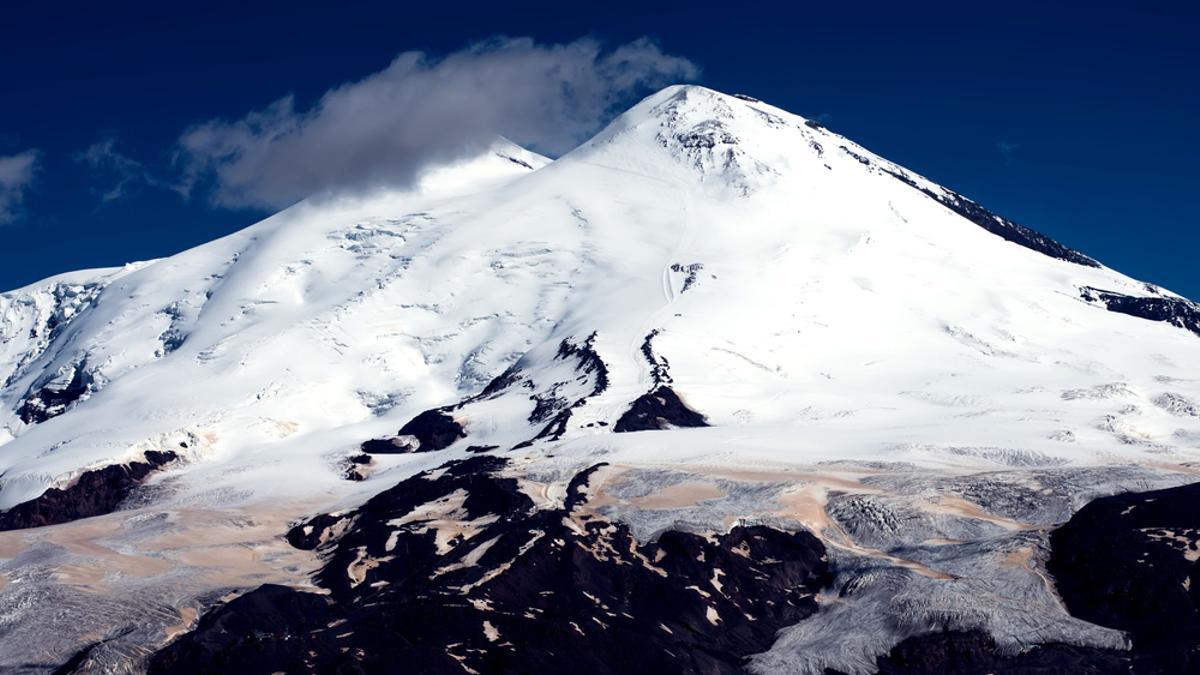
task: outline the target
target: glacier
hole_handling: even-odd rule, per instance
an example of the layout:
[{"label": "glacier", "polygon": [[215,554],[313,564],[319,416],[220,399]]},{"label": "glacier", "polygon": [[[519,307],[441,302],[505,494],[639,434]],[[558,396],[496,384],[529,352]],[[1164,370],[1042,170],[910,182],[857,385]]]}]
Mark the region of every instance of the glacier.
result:
[{"label": "glacier", "polygon": [[[590,467],[589,508],[645,544],[673,532],[725,537],[737,526],[812,533],[828,552],[834,580],[814,598],[816,613],[781,629],[746,665],[756,672],[874,672],[881,654],[935,627],[985,633],[1006,654],[1054,643],[1113,650],[1129,648],[1123,632],[1076,618],[1063,605],[1046,570],[1050,531],[1097,497],[1194,483],[1200,471],[1200,308],[1185,298],[1135,279],[1005,218],[808,120],[757,100],[675,85],[640,102],[578,148],[553,161],[501,140],[477,158],[429,170],[415,187],[304,201],[235,234],[160,260],[61,275],[0,296],[0,510],[12,510],[98,470],[169,451],[177,457],[134,487],[114,513],[0,535],[0,670],[61,661],[104,636],[85,657],[111,673],[144,670],[150,651],[195,626],[198,616],[232,594],[267,582],[312,590],[322,551],[289,546],[284,534],[319,514],[349,513],[395,485],[493,455],[504,459],[493,480],[513,482],[540,509],[568,509],[571,480]],[[404,426],[430,410],[458,429],[434,448]],[[464,541],[462,514],[450,509],[426,527],[444,542]],[[379,563],[363,556],[350,565],[364,580]]]}]

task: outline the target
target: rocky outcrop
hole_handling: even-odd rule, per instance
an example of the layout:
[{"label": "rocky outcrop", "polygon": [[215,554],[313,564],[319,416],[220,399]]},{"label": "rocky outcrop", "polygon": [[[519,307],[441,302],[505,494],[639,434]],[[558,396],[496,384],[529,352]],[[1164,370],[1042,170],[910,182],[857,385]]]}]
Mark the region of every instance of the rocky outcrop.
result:
[{"label": "rocky outcrop", "polygon": [[343,475],[347,480],[356,481],[360,481],[364,480],[368,477],[370,468],[373,462],[372,456],[366,453],[358,453],[348,457],[343,460]]},{"label": "rocky outcrop", "polygon": [[529,395],[535,406],[528,419],[531,425],[549,420],[534,437],[517,445],[516,448],[527,447],[540,440],[555,441],[566,433],[573,411],[604,392],[609,387],[609,375],[607,366],[596,351],[595,344],[597,335],[593,332],[583,341],[578,343],[564,339],[560,344],[555,357],[555,361],[573,365],[568,379],[543,384],[543,391]]},{"label": "rocky outcrop", "polygon": [[403,426],[399,431],[400,436],[414,436],[418,443],[416,452],[428,452],[444,449],[458,440],[467,437],[464,428],[451,415],[439,410],[429,410],[418,415]]},{"label": "rocky outcrop", "polygon": [[144,462],[112,465],[85,472],[72,484],[65,488],[49,488],[36,498],[19,504],[0,514],[0,531],[38,527],[63,523],[113,512],[128,495],[152,473],[178,457],[176,453],[169,451],[146,451]]},{"label": "rocky outcrop", "polygon": [[636,541],[627,526],[586,511],[589,469],[571,480],[562,508],[537,509],[515,479],[502,475],[507,460],[482,454],[400,482],[351,513],[320,516],[295,528],[288,536],[293,546],[321,549],[327,562],[315,578],[327,596],[267,585],[211,611],[189,632],[152,657],[150,673],[249,672],[393,672],[399,663],[408,672],[440,673],[485,672],[737,672],[746,656],[768,648],[779,629],[807,618],[818,609],[813,595],[832,579],[822,544],[811,535],[756,526],[708,536],[670,530],[651,543]]},{"label": "rocky outcrop", "polygon": [[1191,673],[1200,671],[1200,508],[1200,483],[1147,492],[1121,494],[1092,501],[1050,534],[1051,553],[1046,564],[1061,599],[1073,617],[1126,632],[1132,642],[1129,651],[1044,643],[1018,653],[1000,649],[992,637],[981,630],[944,630],[904,639],[876,662],[883,675],[959,673]]},{"label": "rocky outcrop", "polygon": [[365,454],[400,454],[418,452],[430,452],[445,449],[457,441],[467,436],[463,426],[451,416],[441,409],[434,409],[420,413],[401,428],[396,437],[368,440],[359,447]]},{"label": "rocky outcrop", "polygon": [[666,357],[659,354],[654,350],[653,341],[662,332],[656,328],[645,336],[640,349],[649,367],[653,385],[652,390],[634,400],[627,411],[620,417],[614,426],[614,432],[625,432],[668,429],[682,427],[702,427],[709,426],[704,416],[689,408],[669,386],[674,382],[670,373],[670,364]]},{"label": "rocky outcrop", "polygon": [[886,655],[878,658],[877,663],[879,675],[936,675],[978,673],[990,673],[994,675],[1014,675],[1084,673],[1129,673],[1130,656],[1125,652],[1060,644],[1040,645],[1024,652],[1014,654],[1001,652],[992,638],[984,632],[977,630],[964,631],[950,630],[908,638],[897,645]]},{"label": "rocky outcrop", "polygon": [[88,396],[93,390],[92,377],[84,362],[70,368],[64,373],[33,388],[23,400],[17,410],[19,418],[27,424],[37,424],[62,414],[75,404]]},{"label": "rocky outcrop", "polygon": [[1131,296],[1084,286],[1080,291],[1082,297],[1090,302],[1101,303],[1107,310],[1148,320],[1166,322],[1200,335],[1200,305],[1187,299],[1158,295],[1146,297]]},{"label": "rocky outcrop", "polygon": [[[1005,240],[1054,258],[1089,267],[1100,268],[1100,263],[1090,257],[1032,229],[997,215],[970,199],[951,190],[923,185],[901,169],[894,167],[878,166],[879,170],[921,192],[972,223]],[[871,160],[842,146],[842,150],[864,165],[876,166]]]},{"label": "rocky outcrop", "polygon": [[614,432],[625,432],[668,429],[682,427],[703,427],[709,425],[704,417],[684,404],[670,386],[662,386],[634,400],[629,408],[618,420],[614,427]]},{"label": "rocky outcrop", "polygon": [[1047,564],[1063,601],[1072,615],[1097,624],[1127,631],[1132,640],[1137,672],[1195,672],[1200,670],[1200,507],[1200,483],[1181,487],[1140,493],[1128,493],[1095,500],[1084,507],[1051,535],[1052,552]]}]

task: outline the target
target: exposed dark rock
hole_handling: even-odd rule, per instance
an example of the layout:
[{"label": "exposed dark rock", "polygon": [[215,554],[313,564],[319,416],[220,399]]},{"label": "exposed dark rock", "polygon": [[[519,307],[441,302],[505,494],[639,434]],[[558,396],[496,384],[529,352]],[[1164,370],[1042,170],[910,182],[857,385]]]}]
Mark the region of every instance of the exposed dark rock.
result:
[{"label": "exposed dark rock", "polygon": [[91,392],[92,381],[84,364],[75,366],[69,380],[64,383],[46,383],[38,386],[28,394],[22,402],[17,412],[22,421],[28,424],[40,423],[66,412],[71,406]]},{"label": "exposed dark rock", "polygon": [[496,155],[513,163],[530,170],[535,169],[532,165],[525,161],[514,157],[506,153],[497,152]]},{"label": "exposed dark rock", "polygon": [[979,631],[965,632],[950,631],[929,634],[906,639],[897,645],[886,656],[876,659],[880,675],[905,674],[909,675],[951,673],[988,673],[994,665],[995,644],[991,637]]},{"label": "exposed dark rock", "polygon": [[360,445],[360,449],[363,453],[370,454],[404,454],[416,452],[416,448],[409,439],[401,437],[387,437],[389,438],[373,439],[364,442]]},{"label": "exposed dark rock", "polygon": [[[462,425],[453,418],[450,413],[461,410],[471,403],[498,396],[517,383],[528,384],[522,381],[521,361],[517,361],[488,383],[481,392],[451,405],[424,411],[405,424],[398,432],[399,436],[414,436],[417,440],[415,447],[405,439],[394,437],[370,440],[362,444],[361,451],[373,454],[399,454],[415,452],[429,452],[443,449],[466,437],[466,432]],[[560,357],[568,342],[564,341],[559,350]],[[587,344],[589,348],[594,334]],[[606,370],[603,375],[607,383]]]},{"label": "exposed dark rock", "polygon": [[472,445],[465,448],[465,451],[469,453],[483,453],[498,449],[500,447],[496,445]]},{"label": "exposed dark rock", "polygon": [[150,672],[193,673],[297,673],[314,672],[313,663],[297,646],[308,641],[305,634],[315,626],[328,623],[330,601],[324,596],[273,584],[266,584],[227,603],[218,610],[204,614],[193,631],[154,656]]},{"label": "exposed dark rock", "polygon": [[[196,627],[151,658],[150,673],[256,672],[435,673],[552,672],[620,673],[641,672],[737,673],[746,656],[769,648],[779,630],[816,612],[814,593],[832,581],[822,544],[809,534],[743,526],[713,538],[671,530],[650,544],[636,541],[626,526],[585,511],[585,488],[595,467],[577,475],[569,484],[564,508],[539,510],[514,479],[498,475],[506,460],[485,455],[445,465],[438,471],[415,476],[374,497],[354,512],[315,518],[289,532],[289,542],[304,548],[320,547],[327,562],[314,580],[330,593],[324,596],[268,585],[208,612]],[[438,537],[438,513],[455,512],[456,535]]]},{"label": "exposed dark rock", "polygon": [[1111,311],[1149,320],[1166,322],[1200,335],[1200,304],[1181,298],[1164,296],[1152,297],[1136,297],[1083,286],[1080,290],[1082,297],[1090,302],[1099,302]]},{"label": "exposed dark rock", "polygon": [[1173,415],[1180,417],[1200,417],[1200,406],[1193,401],[1182,395],[1171,392],[1166,392],[1154,398],[1153,403],[1157,406]]},{"label": "exposed dark rock", "polygon": [[[399,436],[412,435],[419,441],[415,447],[402,438],[386,438],[367,441],[360,446],[363,452],[374,454],[391,454],[440,450],[467,436],[461,424],[454,420],[449,413],[462,409],[473,402],[498,396],[515,385],[537,390],[529,396],[535,405],[527,420],[533,425],[549,420],[534,437],[516,445],[515,448],[527,447],[541,439],[556,440],[565,433],[573,410],[608,388],[608,368],[594,348],[597,333],[593,332],[580,344],[564,338],[560,343],[554,359],[564,361],[574,360],[577,376],[569,380],[540,386],[522,374],[521,361],[515,363],[486,385],[482,391],[455,404],[423,412],[399,430]],[[592,388],[580,397],[578,391],[570,391],[580,382],[586,383],[590,379]]]},{"label": "exposed dark rock", "polygon": [[701,415],[685,405],[670,387],[660,386],[651,392],[634,400],[629,409],[618,420],[614,427],[614,432],[624,432],[667,429],[681,427],[701,427],[708,426],[706,419]]},{"label": "exposed dark rock", "polygon": [[159,341],[162,346],[159,355],[164,356],[177,350],[185,343],[188,336],[182,328],[185,318],[178,302],[174,302],[158,312],[169,320],[168,327],[159,335]]},{"label": "exposed dark rock", "polygon": [[[995,214],[965,196],[944,188],[942,194],[923,186],[901,171],[878,165],[878,169],[928,196],[952,211],[980,227],[1008,241],[1057,259],[1090,267],[1101,267],[1097,261],[1082,253],[1066,246],[1041,233]],[[861,163],[870,166],[876,166],[869,159],[842,147],[844,151]]]},{"label": "exposed dark rock", "polygon": [[[415,449],[401,439],[389,438],[368,441],[361,446],[364,453],[387,454],[440,450],[467,436],[461,424],[455,421],[448,413],[462,409],[472,402],[497,396],[517,384],[529,389],[539,389],[529,396],[535,405],[527,420],[532,424],[547,422],[534,437],[516,445],[515,448],[528,447],[540,439],[557,440],[565,433],[573,410],[585,404],[587,400],[605,391],[608,386],[608,368],[594,348],[596,336],[594,332],[580,344],[564,338],[560,343],[554,359],[564,361],[574,360],[577,376],[571,379],[539,387],[534,381],[524,378],[519,361],[489,383],[480,393],[465,399],[456,404],[424,412],[412,420],[399,431],[400,436],[411,435],[419,439]],[[578,391],[570,391],[581,382],[586,383],[590,379],[592,388],[580,397]]]},{"label": "exposed dark rock", "polygon": [[365,453],[360,453],[346,458],[345,463],[344,477],[348,480],[357,481],[361,481],[367,478],[369,467],[373,461],[370,455]]},{"label": "exposed dark rock", "polygon": [[672,379],[669,373],[669,361],[664,357],[658,355],[654,352],[652,344],[653,339],[661,332],[658,328],[647,334],[641,346],[641,352],[651,368],[651,376],[656,387],[672,383]]},{"label": "exposed dark rock", "polygon": [[553,416],[568,405],[569,401],[565,398],[557,396],[560,386],[553,386],[549,392],[542,394],[534,394],[531,397],[535,404],[533,409],[528,417],[528,422],[532,424],[540,423]]},{"label": "exposed dark rock", "polygon": [[608,368],[595,349],[595,342],[597,335],[594,331],[581,345],[565,340],[561,341],[556,357],[560,359],[575,358],[579,364],[576,369],[580,374],[593,376],[594,381],[593,388],[588,397],[597,396],[607,389],[609,382]]},{"label": "exposed dark rock", "polygon": [[647,334],[641,346],[641,352],[649,365],[655,389],[633,401],[629,409],[619,418],[614,427],[614,432],[657,430],[678,427],[696,427],[709,426],[703,416],[687,407],[670,387],[672,380],[669,370],[669,360],[653,351],[653,340],[661,332],[656,329]]},{"label": "exposed dark rock", "polygon": [[[69,326],[82,316],[86,315],[92,307],[99,303],[99,298],[105,286],[103,282],[81,284],[57,283],[45,289],[53,296],[49,315],[45,316],[44,323],[40,325],[35,322],[30,328],[28,337],[32,342],[29,350],[20,356],[9,373],[0,383],[0,389],[5,389],[26,374],[26,367],[34,363],[45,353],[47,349],[65,334]],[[29,304],[34,301],[29,297],[18,300],[21,304]]]},{"label": "exposed dark rock", "polygon": [[568,423],[571,416],[571,409],[568,408],[560,411],[557,415],[532,438],[517,444],[513,449],[518,449],[531,446],[534,442],[545,439],[552,441],[559,439],[566,432]]},{"label": "exposed dark rock", "polygon": [[948,190],[946,195],[935,197],[938,201],[951,210],[986,230],[1006,240],[1054,258],[1089,267],[1100,267],[1099,263],[1085,254],[1070,248],[1034,230],[992,213],[972,200]]},{"label": "exposed dark rock", "polygon": [[402,427],[398,432],[402,437],[406,435],[416,437],[418,445],[414,452],[428,452],[444,449],[467,435],[461,424],[448,414],[440,410],[428,410],[416,416]]},{"label": "exposed dark rock", "polygon": [[71,485],[64,489],[50,488],[34,499],[21,503],[0,514],[0,531],[38,527],[63,523],[113,512],[129,493],[156,470],[177,458],[176,453],[169,451],[146,451],[145,462],[132,462],[127,464],[113,465],[85,472]]},{"label": "exposed dark rock", "polygon": [[860,163],[866,166],[874,166],[870,159],[860,154],[855,152],[844,146],[840,146],[840,149],[846,154]]},{"label": "exposed dark rock", "polygon": [[1129,632],[1140,672],[1200,672],[1200,483],[1186,486],[1149,492],[1123,494],[1092,501],[1051,534],[1051,555],[1046,565],[1070,614],[1091,622]]},{"label": "exposed dark rock", "polygon": [[722,128],[710,126],[705,128],[697,128],[685,133],[676,134],[676,139],[684,148],[693,148],[712,149],[718,145],[738,143],[738,139],[730,133]]},{"label": "exposed dark rock", "polygon": [[574,360],[578,363],[575,368],[578,377],[571,382],[587,382],[586,378],[591,378],[593,388],[572,401],[557,394],[568,382],[554,383],[547,392],[531,395],[535,407],[529,418],[530,423],[540,422],[553,415],[549,422],[532,438],[513,447],[526,448],[541,439],[558,440],[566,431],[573,409],[583,406],[590,399],[600,394],[607,389],[609,383],[607,366],[594,348],[597,333],[593,332],[582,344],[565,339],[560,343],[555,359],[560,360]]},{"label": "exposed dark rock", "polygon": [[704,267],[702,263],[693,263],[686,265],[678,263],[673,263],[670,268],[673,272],[686,274],[680,293],[688,291],[697,281],[699,272],[703,270]]},{"label": "exposed dark rock", "polygon": [[590,484],[591,478],[597,471],[610,465],[606,462],[600,462],[576,474],[568,484],[564,497],[564,510],[569,513],[573,513],[578,508],[587,502],[586,490]]},{"label": "exposed dark rock", "polygon": [[418,441],[417,452],[426,452],[444,449],[458,440],[467,437],[463,427],[449,415],[439,410],[430,410],[422,413],[411,420],[399,430],[399,434],[414,436]]},{"label": "exposed dark rock", "polygon": [[478,396],[467,399],[463,404],[476,400],[493,396],[502,392],[520,380],[520,370],[519,361],[508,368],[500,375],[495,378],[485,386]]},{"label": "exposed dark rock", "polygon": [[1000,674],[1075,674],[1130,673],[1131,657],[1128,652],[1057,644],[1041,645],[1020,654],[1006,654],[999,651],[993,639],[983,631],[968,631],[942,631],[909,638],[896,645],[887,655],[878,658],[877,663],[879,675],[932,675],[985,673]]}]

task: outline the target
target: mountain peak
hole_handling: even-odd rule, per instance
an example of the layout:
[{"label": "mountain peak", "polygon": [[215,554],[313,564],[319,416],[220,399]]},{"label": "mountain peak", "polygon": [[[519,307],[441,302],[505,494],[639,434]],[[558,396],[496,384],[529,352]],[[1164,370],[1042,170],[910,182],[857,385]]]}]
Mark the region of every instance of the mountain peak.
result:
[{"label": "mountain peak", "polygon": [[[108,641],[95,648],[96,625],[86,624],[54,653],[135,653],[177,629],[174,613],[150,611],[164,596],[197,608],[228,591],[230,565],[245,571],[245,583],[307,583],[288,557],[275,557],[283,532],[295,548],[322,546],[329,597],[302,594],[325,609],[385,611],[413,607],[411,590],[434,584],[414,621],[451,605],[458,619],[431,624],[454,642],[433,649],[446,668],[490,666],[473,658],[544,633],[545,617],[514,611],[542,598],[557,612],[559,589],[636,570],[650,601],[675,596],[693,612],[678,632],[657,620],[619,627],[620,599],[593,585],[557,636],[625,646],[623,635],[662,635],[671,666],[681,636],[759,635],[710,671],[771,648],[761,659],[853,672],[872,670],[897,592],[926,604],[891,636],[898,640],[928,626],[928,617],[968,617],[1014,654],[1034,636],[1113,647],[1125,640],[1117,631],[1073,624],[1039,572],[1046,526],[1085,495],[1173,484],[1168,462],[1193,464],[1200,453],[1200,306],[1123,276],[798,116],[763,103],[688,84],[665,88],[630,109],[589,142],[552,163],[502,142],[476,158],[431,172],[419,188],[301,204],[233,235],[140,266],[59,277],[0,296],[0,530],[60,523],[129,508],[85,529],[105,545],[61,554],[43,546],[0,569],[21,574],[12,614],[26,627],[62,626],[61,586],[42,564],[105,565],[112,550],[162,562],[164,575],[105,574],[104,587],[130,603],[71,604],[78,616],[105,617]],[[856,593],[775,641],[781,584],[746,566],[782,556],[829,562]],[[282,632],[274,612],[262,631],[306,664],[310,645],[343,660],[339,616],[318,613]],[[0,631],[0,668],[45,659],[46,645]],[[227,523],[238,554],[225,560],[210,551],[213,523]],[[245,541],[288,569],[245,568]],[[1010,601],[981,603],[978,588],[1017,589]],[[183,571],[211,563],[222,574],[198,575],[181,591]],[[770,527],[811,528],[804,547]],[[733,523],[757,523],[754,537],[729,531]]]},{"label": "mountain peak", "polygon": [[716,107],[725,106],[734,106],[740,104],[754,104],[765,105],[758,99],[742,94],[730,94],[698,84],[685,83],[666,86],[645,98],[631,109],[637,109],[644,104],[652,108],[656,107],[670,101],[688,102],[699,107],[708,104]]},{"label": "mountain peak", "polygon": [[[685,84],[669,86],[645,98],[617,118],[594,138],[573,153],[587,154],[592,162],[600,155],[610,154],[641,157],[637,161],[647,160],[646,148],[657,148],[665,152],[660,170],[672,173],[671,164],[684,167],[707,187],[730,191],[743,196],[750,195],[779,175],[777,167],[790,163],[776,150],[781,132],[807,136],[806,120],[759,102],[726,94],[698,85]],[[803,139],[793,138],[788,147],[803,146]]]},{"label": "mountain peak", "polygon": [[[894,190],[919,193],[975,225],[1010,242],[1054,258],[1096,268],[1100,263],[1038,232],[992,213],[963,195],[943,187],[876,154],[820,124],[745,95],[730,95],[698,85],[671,85],[640,101],[577,151],[593,162],[644,166],[648,172],[672,176],[685,184],[698,182],[701,189],[746,197],[765,190],[800,190],[832,209],[845,208],[832,201]],[[658,156],[653,158],[646,148],[656,148]]]}]

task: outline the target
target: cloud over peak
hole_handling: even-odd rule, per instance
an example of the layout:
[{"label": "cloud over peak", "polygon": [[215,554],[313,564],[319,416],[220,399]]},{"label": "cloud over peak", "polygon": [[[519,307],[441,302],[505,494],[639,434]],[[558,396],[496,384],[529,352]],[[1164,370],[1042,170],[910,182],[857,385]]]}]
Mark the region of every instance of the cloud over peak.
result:
[{"label": "cloud over peak", "polygon": [[11,223],[17,219],[25,193],[33,181],[38,167],[39,153],[35,150],[28,150],[14,155],[0,156],[0,224]]},{"label": "cloud over peak", "polygon": [[641,90],[695,77],[699,69],[688,60],[666,54],[645,38],[609,50],[590,38],[559,45],[540,45],[527,38],[490,40],[438,59],[421,52],[402,52],[384,70],[329,90],[311,108],[301,109],[290,95],[234,121],[212,120],[188,129],[180,138],[177,159],[184,171],[183,191],[211,180],[211,200],[222,206],[281,207],[313,194],[411,184],[425,166],[459,158],[486,147],[498,134],[543,153],[560,154],[595,132],[616,106]]}]

